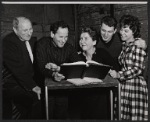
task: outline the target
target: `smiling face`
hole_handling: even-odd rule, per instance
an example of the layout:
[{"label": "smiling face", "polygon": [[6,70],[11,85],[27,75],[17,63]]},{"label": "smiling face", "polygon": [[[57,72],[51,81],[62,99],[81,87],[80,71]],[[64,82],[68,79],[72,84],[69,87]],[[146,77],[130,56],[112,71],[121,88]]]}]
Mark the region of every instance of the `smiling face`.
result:
[{"label": "smiling face", "polygon": [[88,33],[87,32],[83,32],[82,34],[81,32],[80,38],[80,42],[79,40],[80,47],[81,47],[83,51],[88,51],[92,49],[93,49],[94,45],[96,45],[96,40],[92,40],[92,39]]},{"label": "smiling face", "polygon": [[107,43],[111,40],[116,31],[117,30],[113,27],[114,26],[110,27],[107,25],[103,23],[102,23],[100,31],[101,32],[101,36],[104,42]]},{"label": "smiling face", "polygon": [[120,33],[122,41],[130,42],[134,41],[134,36],[132,30],[128,27],[130,26],[124,26],[126,27],[122,27],[120,31]]},{"label": "smiling face", "polygon": [[19,21],[19,23],[17,27],[12,29],[14,29],[14,31],[19,38],[23,41],[29,41],[32,35],[33,31],[32,25],[30,21],[29,20],[20,18]]},{"label": "smiling face", "polygon": [[51,36],[53,39],[53,40],[58,47],[60,48],[64,47],[64,46],[68,39],[68,32],[69,34],[68,28],[62,28],[60,26],[55,34],[52,32],[51,31]]}]

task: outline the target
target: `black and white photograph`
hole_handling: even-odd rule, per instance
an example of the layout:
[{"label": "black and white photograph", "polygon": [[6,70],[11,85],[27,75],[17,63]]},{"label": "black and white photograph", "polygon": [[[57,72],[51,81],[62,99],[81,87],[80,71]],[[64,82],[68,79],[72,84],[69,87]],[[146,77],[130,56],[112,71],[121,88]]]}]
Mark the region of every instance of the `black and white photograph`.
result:
[{"label": "black and white photograph", "polygon": [[109,2],[92,1],[86,2],[64,2],[30,2],[32,1],[24,2],[10,2],[1,1],[1,25],[2,63],[1,70],[2,74],[1,81],[2,104],[1,113],[2,120],[64,120],[82,120],[118,120],[141,121],[148,121],[148,40],[148,2],[144,1],[116,2],[115,1]]}]

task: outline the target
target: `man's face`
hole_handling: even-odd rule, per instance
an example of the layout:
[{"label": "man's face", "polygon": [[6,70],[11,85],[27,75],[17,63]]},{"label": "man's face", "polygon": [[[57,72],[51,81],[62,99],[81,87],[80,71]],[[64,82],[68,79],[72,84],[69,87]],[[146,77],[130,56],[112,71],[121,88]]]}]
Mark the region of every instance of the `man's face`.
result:
[{"label": "man's face", "polygon": [[102,23],[100,31],[101,32],[101,36],[104,42],[107,43],[111,40],[116,31],[117,30],[113,27],[110,27],[107,25],[103,23]]},{"label": "man's face", "polygon": [[30,21],[21,19],[22,20],[19,20],[18,28],[14,28],[14,30],[15,32],[22,41],[29,41],[32,35],[33,31],[33,29]]},{"label": "man's face", "polygon": [[68,39],[68,32],[69,34],[68,28],[62,28],[60,26],[55,34],[52,32],[51,31],[51,36],[53,39],[53,40],[58,47],[60,48],[64,47],[64,46]]}]

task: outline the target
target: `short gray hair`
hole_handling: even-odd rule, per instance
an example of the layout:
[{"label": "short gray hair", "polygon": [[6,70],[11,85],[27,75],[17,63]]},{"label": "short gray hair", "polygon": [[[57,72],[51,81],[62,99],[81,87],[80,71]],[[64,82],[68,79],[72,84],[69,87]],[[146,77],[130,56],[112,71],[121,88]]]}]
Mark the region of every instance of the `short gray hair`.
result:
[{"label": "short gray hair", "polygon": [[[15,17],[13,20],[13,27],[17,29],[19,24],[19,20],[21,19],[30,21],[31,22],[30,19],[29,19],[25,17]],[[32,24],[33,23],[31,23],[31,24]]]}]

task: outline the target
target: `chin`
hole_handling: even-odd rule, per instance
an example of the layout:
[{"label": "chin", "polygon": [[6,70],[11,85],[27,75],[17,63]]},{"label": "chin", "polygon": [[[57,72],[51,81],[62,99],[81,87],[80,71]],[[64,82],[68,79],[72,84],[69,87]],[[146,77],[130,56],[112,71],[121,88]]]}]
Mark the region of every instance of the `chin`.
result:
[{"label": "chin", "polygon": [[62,46],[57,46],[60,48],[64,47],[64,45],[60,45]]}]

